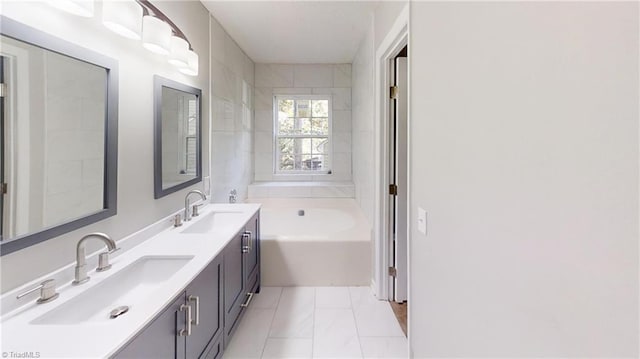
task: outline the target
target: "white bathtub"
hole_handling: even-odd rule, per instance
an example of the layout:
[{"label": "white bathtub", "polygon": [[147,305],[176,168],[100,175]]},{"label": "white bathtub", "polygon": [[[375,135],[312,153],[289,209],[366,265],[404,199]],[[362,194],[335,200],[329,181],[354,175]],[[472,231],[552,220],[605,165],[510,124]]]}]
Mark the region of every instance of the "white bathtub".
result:
[{"label": "white bathtub", "polygon": [[[370,284],[371,274],[371,239],[369,227],[359,208],[353,199],[291,199],[261,199],[250,200],[250,202],[262,203],[261,218],[261,285],[266,286],[366,286]],[[305,211],[303,217],[298,214],[301,210]]]}]

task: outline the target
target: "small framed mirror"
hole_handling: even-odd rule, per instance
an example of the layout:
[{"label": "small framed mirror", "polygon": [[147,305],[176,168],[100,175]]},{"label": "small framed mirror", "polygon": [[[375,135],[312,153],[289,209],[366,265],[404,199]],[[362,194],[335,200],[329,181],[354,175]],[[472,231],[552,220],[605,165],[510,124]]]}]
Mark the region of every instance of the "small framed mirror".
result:
[{"label": "small framed mirror", "polygon": [[154,195],[157,199],[201,181],[202,177],[201,150],[201,90],[155,75],[154,83]]}]

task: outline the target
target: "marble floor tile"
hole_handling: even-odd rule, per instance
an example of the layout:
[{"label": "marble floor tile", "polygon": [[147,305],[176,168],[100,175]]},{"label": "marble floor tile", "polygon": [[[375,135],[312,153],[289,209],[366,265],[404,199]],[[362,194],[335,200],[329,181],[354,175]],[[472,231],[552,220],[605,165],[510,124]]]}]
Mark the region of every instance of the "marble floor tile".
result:
[{"label": "marble floor tile", "polygon": [[260,358],[274,317],[275,309],[254,309],[246,312],[239,325],[229,344],[225,349],[224,358],[226,359],[245,358]]},{"label": "marble floor tile", "polygon": [[397,359],[403,359],[408,358],[408,347],[407,338],[403,337],[359,337],[363,354],[363,357],[367,359],[372,358]]},{"label": "marble floor tile", "polygon": [[315,304],[315,288],[311,287],[285,287],[283,289],[269,334],[269,337],[288,338],[311,338],[313,333],[314,310]]},{"label": "marble floor tile", "polygon": [[312,358],[312,352],[313,340],[304,338],[268,338],[266,342],[262,357],[263,359],[306,358]]},{"label": "marble floor tile", "polygon": [[251,304],[249,308],[270,309],[276,309],[282,292],[282,287],[261,287],[260,292],[261,293],[255,294]]},{"label": "marble floor tile", "polygon": [[352,309],[340,309],[318,308],[315,313],[313,358],[361,358],[362,356],[358,335]]},{"label": "marble floor tile", "polygon": [[351,308],[351,303],[349,291],[348,287],[316,287],[316,293],[315,304],[316,308]]}]

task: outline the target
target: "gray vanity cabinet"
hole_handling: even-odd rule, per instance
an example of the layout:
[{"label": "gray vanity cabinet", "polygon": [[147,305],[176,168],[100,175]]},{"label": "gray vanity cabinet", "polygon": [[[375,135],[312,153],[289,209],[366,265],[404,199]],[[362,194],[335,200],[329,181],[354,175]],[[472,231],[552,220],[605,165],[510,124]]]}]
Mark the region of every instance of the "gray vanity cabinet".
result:
[{"label": "gray vanity cabinet", "polygon": [[[190,283],[186,290],[179,295],[174,302],[170,305],[117,354],[114,358],[186,358],[190,359],[204,357],[216,347],[220,348],[223,330],[223,325],[221,308],[222,298],[222,256],[219,255]],[[187,334],[187,305],[191,308],[191,332]]]},{"label": "gray vanity cabinet", "polygon": [[[254,294],[260,290],[260,233],[258,212],[245,225],[226,246],[222,251],[186,288],[181,294],[116,354],[113,358],[162,358],[191,359],[196,358],[217,359],[222,357],[223,349],[229,342]],[[191,332],[187,335],[187,320],[189,309],[191,313]]]},{"label": "gray vanity cabinet", "polygon": [[185,317],[179,308],[185,303],[184,292],[179,296],[143,330],[134,337],[135,338],[112,357],[117,358],[137,359],[148,358],[172,358],[181,359],[185,358],[185,347],[186,343],[183,337],[176,335],[176,328],[185,328]]},{"label": "gray vanity cabinet", "polygon": [[246,239],[250,241],[248,251],[246,254],[247,260],[247,293],[255,293],[259,292],[260,274],[260,212],[258,212],[246,223],[245,232],[250,236]]},{"label": "gray vanity cabinet", "polygon": [[223,327],[223,319],[221,307],[223,289],[222,256],[217,256],[205,269],[205,270],[198,275],[186,289],[186,301],[192,308],[192,330],[191,335],[186,336],[186,358],[197,358],[207,353],[211,347],[216,345],[222,339]]},{"label": "gray vanity cabinet", "polygon": [[224,253],[224,306],[224,347],[228,345],[231,336],[237,327],[242,311],[245,298],[245,287],[246,269],[245,256],[242,249],[245,245],[245,238],[244,231],[239,231],[225,248]]},{"label": "gray vanity cabinet", "polygon": [[248,307],[254,294],[259,292],[260,274],[260,250],[259,211],[246,223],[245,228],[238,233],[227,246],[224,251],[224,286],[225,290],[224,297],[224,344],[226,348],[238,324],[246,307]]}]

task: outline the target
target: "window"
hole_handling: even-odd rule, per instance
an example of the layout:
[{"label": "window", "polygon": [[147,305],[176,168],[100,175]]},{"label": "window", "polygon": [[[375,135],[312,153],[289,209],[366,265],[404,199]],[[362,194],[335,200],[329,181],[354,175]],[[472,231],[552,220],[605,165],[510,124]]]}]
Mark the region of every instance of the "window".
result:
[{"label": "window", "polygon": [[183,161],[184,174],[196,175],[197,169],[196,167],[197,163],[197,108],[196,110],[197,101],[188,99],[187,102],[188,106],[187,113],[187,119],[184,131],[185,131],[184,138],[184,149],[185,151]]},{"label": "window", "polygon": [[280,174],[307,173],[331,173],[330,168],[331,153],[330,149],[331,137],[331,105],[329,96],[276,96],[274,107],[274,138],[276,151],[275,162],[275,172]]}]

